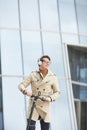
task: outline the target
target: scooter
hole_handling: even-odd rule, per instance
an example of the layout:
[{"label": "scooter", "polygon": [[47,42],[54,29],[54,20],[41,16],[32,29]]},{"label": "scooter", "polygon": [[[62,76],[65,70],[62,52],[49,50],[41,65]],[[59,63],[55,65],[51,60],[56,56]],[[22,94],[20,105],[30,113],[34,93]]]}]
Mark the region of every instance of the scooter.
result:
[{"label": "scooter", "polygon": [[27,126],[27,129],[25,130],[29,130],[30,123],[33,112],[34,108],[35,108],[35,104],[38,98],[39,99],[43,101],[45,101],[47,100],[43,97],[32,95],[33,96],[30,96],[34,98],[33,103],[32,105],[30,114]]}]

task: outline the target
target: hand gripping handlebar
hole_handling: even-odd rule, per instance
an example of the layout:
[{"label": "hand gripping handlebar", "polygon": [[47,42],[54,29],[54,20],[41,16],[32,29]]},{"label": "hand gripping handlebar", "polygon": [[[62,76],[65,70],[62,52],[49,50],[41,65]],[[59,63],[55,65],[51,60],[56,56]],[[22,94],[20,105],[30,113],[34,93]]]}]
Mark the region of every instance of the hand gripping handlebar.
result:
[{"label": "hand gripping handlebar", "polygon": [[41,99],[39,100],[45,101],[47,100],[43,97],[33,95],[30,97],[34,97],[34,100]]}]

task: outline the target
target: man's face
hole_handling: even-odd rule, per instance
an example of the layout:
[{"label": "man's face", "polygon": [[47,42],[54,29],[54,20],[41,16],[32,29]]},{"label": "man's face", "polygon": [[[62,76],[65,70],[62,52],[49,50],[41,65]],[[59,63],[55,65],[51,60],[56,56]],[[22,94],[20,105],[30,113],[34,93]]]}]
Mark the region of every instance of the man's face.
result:
[{"label": "man's face", "polygon": [[43,58],[42,61],[41,65],[39,67],[40,70],[44,70],[47,69],[47,71],[50,65],[50,62],[48,58]]}]

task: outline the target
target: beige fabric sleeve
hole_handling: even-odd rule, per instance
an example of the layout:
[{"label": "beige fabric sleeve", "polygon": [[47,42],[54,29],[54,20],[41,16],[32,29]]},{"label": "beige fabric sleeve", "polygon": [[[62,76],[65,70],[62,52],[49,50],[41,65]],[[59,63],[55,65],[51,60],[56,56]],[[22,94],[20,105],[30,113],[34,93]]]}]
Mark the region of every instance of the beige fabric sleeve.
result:
[{"label": "beige fabric sleeve", "polygon": [[18,85],[18,89],[23,93],[30,84],[31,84],[32,80],[32,74],[28,75],[30,76],[26,76],[24,80]]}]

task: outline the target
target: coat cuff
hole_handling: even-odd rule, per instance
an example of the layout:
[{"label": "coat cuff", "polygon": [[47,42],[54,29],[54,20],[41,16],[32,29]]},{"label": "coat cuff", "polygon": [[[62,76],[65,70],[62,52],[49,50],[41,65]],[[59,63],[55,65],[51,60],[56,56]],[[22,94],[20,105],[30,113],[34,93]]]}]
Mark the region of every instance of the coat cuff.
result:
[{"label": "coat cuff", "polygon": [[23,84],[20,84],[18,87],[20,91],[24,94],[26,89],[25,88]]},{"label": "coat cuff", "polygon": [[52,103],[52,99],[51,96],[49,96],[51,100]]}]

